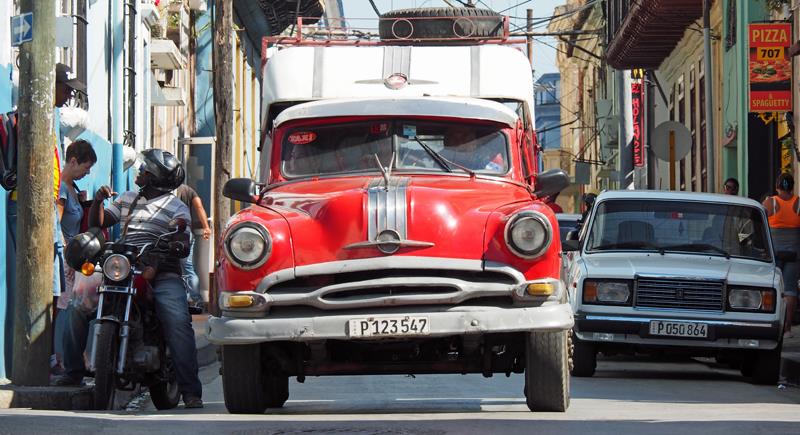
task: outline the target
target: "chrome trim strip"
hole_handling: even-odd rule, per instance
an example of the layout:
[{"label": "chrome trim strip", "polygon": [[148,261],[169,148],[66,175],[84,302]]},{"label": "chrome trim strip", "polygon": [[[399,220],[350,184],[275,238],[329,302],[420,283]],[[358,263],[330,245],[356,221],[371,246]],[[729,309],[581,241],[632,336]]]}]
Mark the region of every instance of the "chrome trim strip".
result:
[{"label": "chrome trim strip", "polygon": [[367,188],[367,205],[368,241],[375,241],[378,235],[385,230],[395,230],[404,241],[407,236],[407,188],[411,179],[407,177],[391,177],[386,185],[383,178],[376,178],[371,180]]},{"label": "chrome trim strip", "polygon": [[638,317],[602,316],[593,315],[585,315],[586,320],[608,321],[638,323],[648,323],[651,321],[671,321],[685,323],[702,323],[721,326],[738,326],[747,327],[770,328],[773,326],[769,323],[762,323],[731,321],[705,320],[706,319],[664,318]]},{"label": "chrome trim strip", "polygon": [[383,61],[382,80],[393,74],[398,73],[405,75],[406,78],[410,77],[411,46],[385,46],[383,50]]},{"label": "chrome trim strip", "polygon": [[380,245],[397,245],[400,247],[432,247],[436,245],[434,243],[410,240],[393,240],[389,241],[373,241],[359,242],[348,245],[343,248],[346,249],[353,249],[373,247],[377,247]]}]

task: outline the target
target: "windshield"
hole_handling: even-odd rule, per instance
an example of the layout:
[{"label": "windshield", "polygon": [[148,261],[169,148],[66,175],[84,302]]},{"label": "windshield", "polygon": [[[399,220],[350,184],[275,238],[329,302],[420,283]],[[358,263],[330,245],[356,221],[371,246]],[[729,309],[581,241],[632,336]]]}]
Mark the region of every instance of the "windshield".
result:
[{"label": "windshield", "polygon": [[768,235],[762,214],[757,208],[737,205],[681,201],[636,200],[609,200],[598,204],[586,244],[586,251],[646,251],[696,253],[707,255],[750,258],[765,261],[773,261],[768,242]]},{"label": "windshield", "polygon": [[378,120],[331,125],[307,127],[289,130],[283,142],[281,157],[282,174],[289,178],[359,172],[379,171],[374,155],[378,155],[382,165],[388,166],[394,154],[394,171],[473,172],[496,175],[505,174],[509,170],[507,138],[498,127],[441,122],[409,120],[390,121]]}]

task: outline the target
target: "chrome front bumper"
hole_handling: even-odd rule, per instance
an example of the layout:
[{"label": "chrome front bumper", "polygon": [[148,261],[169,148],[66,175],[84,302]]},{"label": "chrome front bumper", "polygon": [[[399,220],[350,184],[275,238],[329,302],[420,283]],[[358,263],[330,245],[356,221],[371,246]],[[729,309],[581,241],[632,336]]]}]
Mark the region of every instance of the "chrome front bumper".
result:
[{"label": "chrome front bumper", "polygon": [[239,344],[281,341],[306,342],[331,339],[338,340],[369,340],[384,339],[384,337],[356,338],[348,336],[347,322],[352,319],[368,317],[403,316],[424,316],[430,320],[430,333],[426,335],[408,336],[408,339],[443,336],[531,331],[535,330],[544,331],[566,330],[572,328],[574,323],[570,305],[563,303],[554,303],[537,307],[506,308],[484,307],[458,307],[440,311],[423,311],[408,307],[408,311],[391,313],[377,312],[369,315],[359,314],[346,314],[284,317],[270,316],[259,318],[210,317],[207,326],[207,337],[210,342],[218,345]]},{"label": "chrome front bumper", "polygon": [[[693,348],[765,349],[773,349],[778,345],[782,330],[780,320],[765,322],[725,320],[709,320],[690,318],[679,318],[664,316],[619,316],[579,313],[575,317],[574,335],[580,340],[594,343],[602,347],[604,343],[609,345],[662,346]],[[694,322],[708,324],[709,334],[707,338],[688,338],[650,335],[649,324],[653,321]]]}]

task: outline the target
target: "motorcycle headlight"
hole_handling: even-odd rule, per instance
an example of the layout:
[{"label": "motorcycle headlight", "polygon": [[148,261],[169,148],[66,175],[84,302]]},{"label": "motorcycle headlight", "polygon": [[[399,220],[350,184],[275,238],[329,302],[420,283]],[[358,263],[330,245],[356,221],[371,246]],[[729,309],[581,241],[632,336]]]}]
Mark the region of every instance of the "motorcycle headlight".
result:
[{"label": "motorcycle headlight", "polygon": [[546,216],[538,212],[530,211],[523,211],[512,217],[508,222],[505,229],[505,234],[506,244],[513,253],[520,257],[528,259],[536,258],[545,253],[552,240],[552,229],[549,221]]},{"label": "motorcycle headlight", "polygon": [[266,230],[263,226],[250,222],[246,222],[234,227],[227,235],[225,241],[225,252],[229,259],[238,267],[242,269],[254,269],[264,264],[267,260],[271,251],[271,238]]},{"label": "motorcycle headlight", "polygon": [[106,278],[113,281],[121,281],[125,279],[129,276],[131,268],[130,262],[125,256],[118,254],[113,254],[106,259],[102,267],[103,272]]}]

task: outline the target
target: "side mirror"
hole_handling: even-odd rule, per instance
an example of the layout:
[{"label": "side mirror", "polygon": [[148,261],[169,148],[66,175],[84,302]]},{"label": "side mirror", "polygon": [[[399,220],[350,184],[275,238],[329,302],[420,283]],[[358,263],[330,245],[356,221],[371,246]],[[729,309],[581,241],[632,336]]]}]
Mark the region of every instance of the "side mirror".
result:
[{"label": "side mirror", "polygon": [[566,235],[566,240],[569,241],[575,241],[579,240],[579,231],[577,230],[570,230]]},{"label": "side mirror", "polygon": [[781,262],[790,263],[796,261],[797,257],[797,253],[794,251],[777,251],[775,254],[776,260]]},{"label": "side mirror", "polygon": [[534,194],[539,198],[548,196],[552,196],[560,192],[570,184],[568,175],[562,169],[552,169],[536,175],[534,188],[535,186]]},{"label": "side mirror", "polygon": [[565,252],[570,252],[579,251],[580,249],[580,243],[578,240],[574,240],[566,239],[562,245],[562,250]]},{"label": "side mirror", "polygon": [[258,190],[258,186],[252,179],[246,178],[233,178],[226,182],[223,189],[223,195],[228,198],[247,203],[256,203],[259,195]]}]

